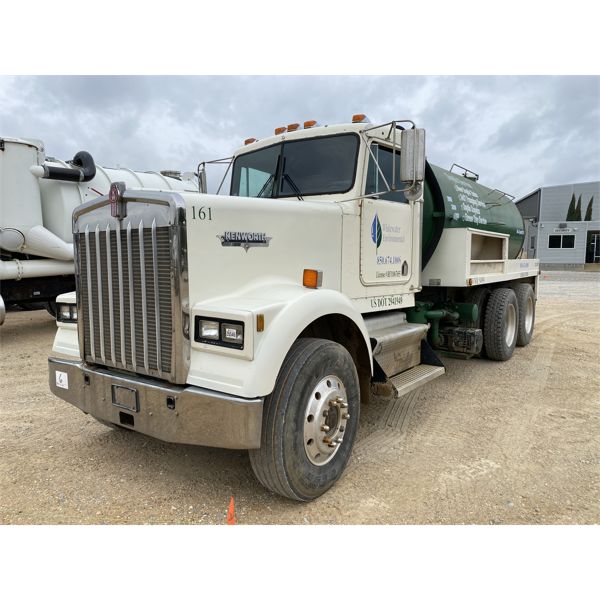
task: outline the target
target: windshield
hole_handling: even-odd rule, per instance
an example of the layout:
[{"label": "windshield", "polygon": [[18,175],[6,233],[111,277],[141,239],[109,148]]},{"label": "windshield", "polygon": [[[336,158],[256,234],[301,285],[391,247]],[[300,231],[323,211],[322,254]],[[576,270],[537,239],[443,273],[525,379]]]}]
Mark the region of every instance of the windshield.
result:
[{"label": "windshield", "polygon": [[359,140],[356,134],[341,134],[332,136],[285,142],[266,148],[238,156],[234,163],[232,176],[231,195],[236,196],[263,197],[301,197],[310,195],[344,193],[353,187]]}]

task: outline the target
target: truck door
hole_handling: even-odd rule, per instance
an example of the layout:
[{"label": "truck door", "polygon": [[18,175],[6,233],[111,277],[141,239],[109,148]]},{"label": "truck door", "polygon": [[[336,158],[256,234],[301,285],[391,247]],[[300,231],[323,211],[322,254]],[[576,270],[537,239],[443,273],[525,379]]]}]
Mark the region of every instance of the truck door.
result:
[{"label": "truck door", "polygon": [[409,204],[402,191],[387,191],[392,185],[392,166],[395,162],[396,186],[401,189],[399,153],[397,151],[394,161],[392,150],[377,143],[372,143],[369,155],[365,191],[361,214],[361,229],[360,274],[362,283],[367,286],[404,284],[409,281],[414,270],[419,270],[418,257],[413,256],[413,207]]}]

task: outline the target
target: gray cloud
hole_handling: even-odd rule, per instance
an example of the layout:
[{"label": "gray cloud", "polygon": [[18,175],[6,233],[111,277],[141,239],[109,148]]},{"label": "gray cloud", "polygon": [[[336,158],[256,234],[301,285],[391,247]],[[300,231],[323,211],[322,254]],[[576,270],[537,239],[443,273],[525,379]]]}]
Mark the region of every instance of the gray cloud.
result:
[{"label": "gray cloud", "polygon": [[482,183],[520,196],[540,186],[600,178],[600,77],[553,76],[549,77],[452,77],[295,76],[285,77],[214,77],[46,76],[42,77],[0,77],[0,135],[39,138],[45,142],[47,153],[67,160],[79,149],[89,150],[101,166],[120,165],[139,170],[194,169],[199,161],[229,155],[247,137],[267,137],[278,126],[314,118],[324,124],[348,121],[353,113],[366,112],[374,122],[408,117],[427,129],[428,159],[447,168],[455,161],[480,173]]}]

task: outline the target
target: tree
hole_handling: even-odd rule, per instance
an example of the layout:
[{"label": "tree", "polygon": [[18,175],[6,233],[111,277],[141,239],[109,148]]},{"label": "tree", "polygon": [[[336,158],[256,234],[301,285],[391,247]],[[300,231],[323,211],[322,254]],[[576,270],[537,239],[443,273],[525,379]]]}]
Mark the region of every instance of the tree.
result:
[{"label": "tree", "polygon": [[570,221],[574,220],[575,208],[575,195],[573,192],[571,201],[568,208],[566,219],[566,221]]},{"label": "tree", "polygon": [[574,219],[573,217],[574,222],[575,221],[580,221],[582,220],[581,213],[581,193],[576,204]]},{"label": "tree", "polygon": [[588,204],[586,211],[584,220],[586,221],[590,221],[592,220],[593,202],[594,196],[592,196]]}]

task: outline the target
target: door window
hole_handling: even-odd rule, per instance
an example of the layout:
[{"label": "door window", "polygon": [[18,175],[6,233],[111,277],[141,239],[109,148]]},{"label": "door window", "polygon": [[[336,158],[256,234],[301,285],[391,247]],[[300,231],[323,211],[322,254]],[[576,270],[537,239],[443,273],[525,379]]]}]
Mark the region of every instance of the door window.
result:
[{"label": "door window", "polygon": [[395,161],[395,184],[397,189],[401,189],[405,186],[400,180],[400,156],[399,152],[393,153],[392,150],[379,145],[380,144],[373,143],[370,148],[368,169],[365,192],[366,195],[375,194],[381,192],[386,192],[377,197],[386,200],[406,203],[408,202],[403,192],[399,191],[386,191],[392,184],[392,180],[393,166]]}]

